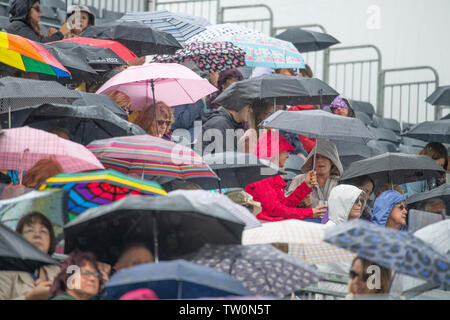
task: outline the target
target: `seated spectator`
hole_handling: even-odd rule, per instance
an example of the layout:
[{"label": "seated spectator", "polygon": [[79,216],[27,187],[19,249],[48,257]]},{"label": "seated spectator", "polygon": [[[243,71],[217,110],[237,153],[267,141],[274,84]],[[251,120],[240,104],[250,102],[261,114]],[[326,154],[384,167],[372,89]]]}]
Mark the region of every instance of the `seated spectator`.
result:
[{"label": "seated spectator", "polygon": [[218,78],[217,83],[212,82],[213,85],[217,87],[220,90],[212,94],[211,94],[206,103],[210,109],[216,109],[220,107],[218,104],[213,103],[214,99],[228,87],[235,82],[242,81],[243,77],[242,73],[236,68],[233,68],[222,71],[218,74]]},{"label": "seated spectator", "polygon": [[369,220],[370,222],[371,212],[371,207],[369,207],[370,198],[374,190],[375,186],[374,181],[368,176],[363,176],[350,180],[346,181],[347,184],[355,186],[364,191],[364,194],[366,198],[366,205],[361,214],[361,218],[365,220]]},{"label": "seated spectator", "polygon": [[[32,273],[13,271],[0,271],[0,300],[45,300],[49,297],[50,288],[53,282],[60,270],[59,266],[53,265],[46,265]],[[20,234],[27,240],[43,252],[52,255],[56,246],[56,240],[52,224],[47,217],[38,212],[30,212],[22,217],[19,221],[16,227],[16,231]]]},{"label": "seated spectator", "polygon": [[[71,5],[67,10],[66,23],[68,23],[71,28],[70,33],[64,37],[69,38],[79,36],[87,27],[95,25],[95,16],[90,10],[87,6],[81,5]],[[77,12],[79,12],[79,16],[77,16]],[[79,19],[77,22],[77,18]]]},{"label": "seated spectator", "polygon": [[341,184],[332,189],[328,201],[328,222],[326,222],[326,226],[333,226],[341,224],[351,220],[360,218],[361,212],[364,208],[366,203],[366,197],[364,191],[356,187],[349,185]]},{"label": "seated spectator", "polygon": [[331,108],[332,113],[338,115],[348,117],[355,117],[354,112],[348,100],[340,96],[337,96],[332,102],[330,105],[325,105]]},{"label": "seated spectator", "polygon": [[[166,134],[169,132],[174,119],[173,116],[173,110],[167,105],[163,102],[160,101],[155,104],[151,103],[145,106],[143,110],[139,112],[139,114],[135,120],[134,123],[138,125],[146,131],[150,135],[160,138],[164,138],[170,140],[170,137]],[[155,111],[155,107],[156,105],[156,113]],[[156,114],[156,120],[155,117],[155,112]]]},{"label": "seated spectator", "polygon": [[61,270],[55,279],[50,291],[50,296],[49,300],[92,300],[97,299],[102,289],[103,282],[101,273],[98,267],[98,263],[96,258],[91,252],[81,252],[77,250],[71,253],[61,265]]},{"label": "seated spectator", "polygon": [[122,253],[115,265],[115,270],[117,271],[138,265],[147,263],[154,262],[154,258],[151,252],[144,244],[140,243],[133,243],[125,247],[122,251]]},{"label": "seated spectator", "polygon": [[403,195],[398,192],[394,190],[389,190],[380,194],[376,199],[374,203],[372,215],[371,220],[375,224],[398,230],[406,230],[406,218],[408,213],[406,203],[406,199]]},{"label": "seated spectator", "polygon": [[422,202],[416,209],[432,213],[440,214],[445,216],[447,214],[445,202],[441,199],[436,197]]},{"label": "seated spectator", "polygon": [[125,111],[127,115],[130,115],[131,111],[131,109],[132,101],[130,97],[121,91],[117,90],[113,90],[106,93],[104,94],[108,96],[120,107]]},{"label": "seated spectator", "polygon": [[206,104],[202,98],[195,103],[191,104],[178,105],[173,107],[174,113],[174,121],[172,125],[172,131],[179,129],[184,129],[189,131],[190,138],[190,142],[192,142],[196,139],[194,129],[195,121],[199,121],[201,125],[201,118],[206,108]]}]

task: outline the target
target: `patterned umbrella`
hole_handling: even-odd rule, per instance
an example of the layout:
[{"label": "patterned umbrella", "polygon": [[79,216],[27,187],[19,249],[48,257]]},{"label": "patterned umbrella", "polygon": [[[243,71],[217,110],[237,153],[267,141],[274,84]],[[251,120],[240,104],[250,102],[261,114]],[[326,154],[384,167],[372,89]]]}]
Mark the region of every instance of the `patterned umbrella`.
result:
[{"label": "patterned umbrella", "polygon": [[96,171],[96,172],[73,174],[60,174],[48,179],[40,186],[40,190],[46,190],[59,189],[69,191],[68,216],[64,216],[65,223],[69,222],[88,209],[102,205],[106,205],[130,195],[144,196],[165,195],[167,194],[161,186],[155,182],[139,180],[111,170]]},{"label": "patterned umbrella", "polygon": [[218,179],[213,170],[202,160],[202,158],[191,149],[167,140],[162,139],[148,135],[121,137],[94,141],[86,147],[107,167],[128,174],[142,175],[155,180],[155,177],[161,177],[165,179],[156,179],[157,181],[166,182],[177,178],[181,179],[202,178],[209,178]]},{"label": "patterned umbrella", "polygon": [[253,34],[264,35],[257,31],[247,28],[243,27],[239,25],[230,23],[220,24],[208,26],[206,30],[190,38],[187,43],[200,41],[205,42],[225,41],[231,37],[237,35],[244,35]]},{"label": "patterned umbrella", "polygon": [[185,48],[179,50],[172,56],[168,55],[158,56],[154,58],[153,62],[180,63],[180,64],[187,60],[191,60],[195,62],[198,67],[203,71],[207,72],[214,71],[222,71],[227,69],[245,66],[245,51],[229,42],[223,41],[221,42],[192,42],[186,45]]},{"label": "patterned umbrella", "polygon": [[71,75],[69,71],[54,57],[43,47],[38,43],[23,37],[4,32],[0,32],[0,62],[21,70],[27,72],[33,72],[47,74],[62,77],[70,77]]},{"label": "patterned umbrella", "polygon": [[272,296],[280,298],[287,296],[291,293],[319,282],[319,277],[316,272],[303,264],[300,260],[285,254],[279,250],[269,245],[251,245],[247,246],[235,245],[211,245],[207,244],[198,251],[189,261],[215,269],[229,274],[241,281],[244,285],[253,295]]},{"label": "patterned umbrella", "polygon": [[440,253],[427,243],[409,233],[383,227],[359,219],[329,228],[325,232],[325,236],[324,241],[349,250],[356,253],[362,257],[389,269],[423,279],[430,283],[440,284],[444,289],[450,287],[450,262],[448,257]]}]

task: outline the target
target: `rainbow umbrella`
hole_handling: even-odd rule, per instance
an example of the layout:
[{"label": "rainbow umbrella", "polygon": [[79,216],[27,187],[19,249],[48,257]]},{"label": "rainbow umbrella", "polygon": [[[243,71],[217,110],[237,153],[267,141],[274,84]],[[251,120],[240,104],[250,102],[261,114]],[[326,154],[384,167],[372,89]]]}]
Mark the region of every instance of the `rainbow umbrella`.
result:
[{"label": "rainbow umbrella", "polygon": [[130,195],[141,196],[152,196],[167,195],[166,191],[156,182],[141,180],[136,179],[112,170],[103,170],[88,173],[68,174],[59,174],[46,180],[40,187],[40,190],[50,190],[55,189],[69,191],[68,216],[64,216],[65,223],[69,222],[88,209],[99,206],[109,204]]},{"label": "rainbow umbrella", "polygon": [[218,179],[214,172],[202,158],[191,149],[176,143],[152,136],[148,135],[136,135],[92,141],[87,147],[104,165],[107,168],[113,169],[128,174],[135,174],[161,183],[165,183],[175,179],[184,179],[209,178]]},{"label": "rainbow umbrella", "polygon": [[71,75],[69,71],[52,55],[42,46],[36,42],[20,36],[11,34],[4,32],[0,32],[0,62],[26,72],[33,72],[47,74],[60,77],[70,77]]}]

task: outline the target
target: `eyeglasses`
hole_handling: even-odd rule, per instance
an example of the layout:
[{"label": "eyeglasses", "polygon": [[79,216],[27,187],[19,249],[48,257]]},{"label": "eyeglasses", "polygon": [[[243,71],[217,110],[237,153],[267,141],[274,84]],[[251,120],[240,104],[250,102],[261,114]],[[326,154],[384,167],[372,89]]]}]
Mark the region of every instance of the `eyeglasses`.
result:
[{"label": "eyeglasses", "polygon": [[351,270],[350,269],[349,274],[350,279],[353,279],[357,277],[365,282],[367,281],[370,276],[370,274],[366,273],[361,274],[355,271],[356,270]]},{"label": "eyeglasses", "polygon": [[24,229],[23,232],[24,236],[26,234],[38,234],[42,236],[49,236],[50,234],[48,230],[43,228],[44,229]]},{"label": "eyeglasses", "polygon": [[32,6],[31,8],[36,10],[37,12],[41,12],[41,8],[38,4],[38,6]]},{"label": "eyeglasses", "polygon": [[97,272],[93,272],[86,270],[81,270],[80,274],[87,277],[89,276],[93,276],[98,279],[101,279],[101,274]]},{"label": "eyeglasses", "polygon": [[164,125],[169,126],[171,125],[171,121],[167,120],[166,121],[162,120],[158,120],[158,122],[157,122],[159,126],[163,126]]},{"label": "eyeglasses", "polygon": [[399,204],[401,205],[394,206],[397,208],[403,211],[403,210],[407,210],[407,206],[403,204]]}]

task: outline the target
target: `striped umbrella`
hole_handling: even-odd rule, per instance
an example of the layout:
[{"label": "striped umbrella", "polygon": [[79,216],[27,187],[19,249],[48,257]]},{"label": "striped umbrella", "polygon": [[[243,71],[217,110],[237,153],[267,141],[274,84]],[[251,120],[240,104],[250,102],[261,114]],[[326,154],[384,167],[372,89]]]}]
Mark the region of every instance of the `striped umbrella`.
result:
[{"label": "striped umbrella", "polygon": [[180,15],[180,14],[170,12],[166,10],[160,10],[162,11],[144,12],[128,12],[119,20],[126,21],[138,21],[157,29],[172,34],[177,41],[182,42],[186,42],[189,38],[206,30],[206,28],[198,23],[192,18]]},{"label": "striped umbrella", "polygon": [[64,217],[65,223],[69,222],[88,209],[111,203],[130,195],[141,196],[155,196],[167,194],[163,188],[155,182],[136,179],[112,170],[103,170],[88,173],[68,174],[59,174],[46,180],[40,187],[40,190],[50,190],[55,189],[69,191],[68,216]]},{"label": "striped umbrella", "polygon": [[0,32],[0,62],[26,72],[33,72],[51,75],[61,77],[70,77],[71,75],[69,71],[52,55],[42,46],[38,43],[23,37],[4,32]]},{"label": "striped umbrella", "polygon": [[202,157],[197,154],[191,149],[167,140],[148,135],[139,135],[135,136],[120,137],[93,141],[87,147],[100,161],[106,167],[129,174],[134,174],[152,179],[159,177],[157,180],[163,183],[176,179],[208,178],[218,179],[213,170],[203,161]]}]

